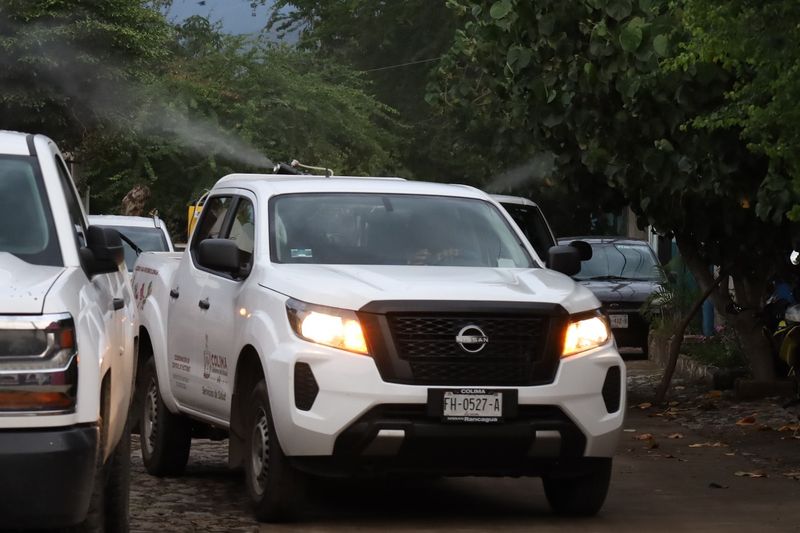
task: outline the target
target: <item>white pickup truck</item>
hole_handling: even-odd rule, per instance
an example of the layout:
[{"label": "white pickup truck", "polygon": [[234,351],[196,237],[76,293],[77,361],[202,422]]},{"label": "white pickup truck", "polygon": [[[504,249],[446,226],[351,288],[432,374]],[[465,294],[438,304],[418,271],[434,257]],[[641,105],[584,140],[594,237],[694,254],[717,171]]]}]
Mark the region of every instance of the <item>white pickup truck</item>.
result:
[{"label": "white pickup truck", "polygon": [[44,136],[0,131],[0,528],[65,528],[79,532],[127,531],[130,441],[126,423],[132,392],[137,324],[130,278],[124,267],[122,245],[117,231],[88,226],[75,187],[56,144]]},{"label": "white pickup truck", "polygon": [[192,435],[229,435],[229,465],[242,467],[258,520],[271,521],[289,518],[298,510],[305,475],[408,474],[435,475],[542,476],[551,507],[563,514],[592,515],[602,507],[609,484],[613,454],[623,427],[626,371],[594,295],[567,277],[579,270],[579,252],[568,245],[550,249],[547,269],[511,218],[489,195],[469,187],[380,178],[256,175],[232,175],[222,178],[211,191],[185,253],[143,253],[134,269],[134,290],[141,310],[140,393],[142,456],[149,473],[175,476],[187,465]]}]

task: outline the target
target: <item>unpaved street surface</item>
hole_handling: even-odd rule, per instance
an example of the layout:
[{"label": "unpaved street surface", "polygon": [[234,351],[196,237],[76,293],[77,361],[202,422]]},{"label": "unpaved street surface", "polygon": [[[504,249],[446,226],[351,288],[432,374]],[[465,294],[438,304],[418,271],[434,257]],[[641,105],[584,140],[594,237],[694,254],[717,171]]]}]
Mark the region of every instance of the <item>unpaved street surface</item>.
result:
[{"label": "unpaved street surface", "polygon": [[[678,390],[671,411],[637,406],[647,399],[639,396],[653,369],[645,362],[630,363],[632,400],[607,502],[600,515],[588,520],[563,519],[550,514],[538,479],[487,479],[473,478],[430,480],[318,481],[310,486],[304,515],[299,523],[277,526],[258,525],[251,519],[240,473],[226,470],[226,442],[195,441],[186,475],[175,479],[158,479],[145,474],[136,444],[133,458],[132,531],[145,532],[240,531],[484,531],[501,528],[505,531],[673,531],[682,527],[693,533],[729,531],[758,532],[800,531],[800,482],[787,473],[800,475],[800,439],[784,427],[797,419],[773,401],[729,405],[723,397],[705,396],[689,387]],[[756,423],[736,425],[737,420],[755,414]]]}]

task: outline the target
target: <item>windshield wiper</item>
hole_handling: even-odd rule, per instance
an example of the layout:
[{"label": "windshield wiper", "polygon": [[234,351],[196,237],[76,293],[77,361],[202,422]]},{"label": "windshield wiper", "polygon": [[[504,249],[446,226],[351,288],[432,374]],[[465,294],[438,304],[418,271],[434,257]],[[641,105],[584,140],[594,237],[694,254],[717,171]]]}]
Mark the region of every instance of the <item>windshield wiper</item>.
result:
[{"label": "windshield wiper", "polygon": [[612,275],[604,275],[600,276],[593,276],[585,278],[578,278],[579,281],[608,281],[627,280],[632,279],[624,277]]},{"label": "windshield wiper", "polygon": [[126,236],[121,232],[119,232],[120,238],[130,246],[131,246],[136,253],[138,257],[143,251],[137,244]]}]

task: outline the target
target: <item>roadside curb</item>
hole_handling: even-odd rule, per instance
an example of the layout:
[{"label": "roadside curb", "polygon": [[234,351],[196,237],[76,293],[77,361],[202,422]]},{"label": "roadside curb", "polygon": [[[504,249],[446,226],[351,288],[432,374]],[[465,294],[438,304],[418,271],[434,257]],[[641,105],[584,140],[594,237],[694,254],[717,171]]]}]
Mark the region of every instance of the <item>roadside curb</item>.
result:
[{"label": "roadside curb", "polygon": [[[715,388],[716,383],[719,379],[720,370],[717,366],[703,364],[685,355],[681,354],[678,359],[675,370],[675,375],[692,382],[702,383],[710,387]],[[667,340],[651,335],[648,340],[648,358],[655,363],[662,369],[666,367],[669,359],[669,349],[672,339]]]}]

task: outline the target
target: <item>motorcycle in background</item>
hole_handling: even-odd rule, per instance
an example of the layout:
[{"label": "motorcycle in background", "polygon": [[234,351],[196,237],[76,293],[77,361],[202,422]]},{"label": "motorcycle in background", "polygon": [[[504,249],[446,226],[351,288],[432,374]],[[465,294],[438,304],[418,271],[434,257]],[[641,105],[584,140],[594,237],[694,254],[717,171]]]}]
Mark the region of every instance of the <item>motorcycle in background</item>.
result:
[{"label": "motorcycle in background", "polygon": [[[788,367],[788,375],[794,380],[797,397],[793,402],[800,402],[800,304],[788,302],[784,299],[768,303],[766,310],[768,315],[773,315],[775,322],[772,337],[779,359]],[[800,265],[800,251],[795,250],[790,253],[790,263],[795,266]],[[770,307],[773,312],[769,313]]]}]

